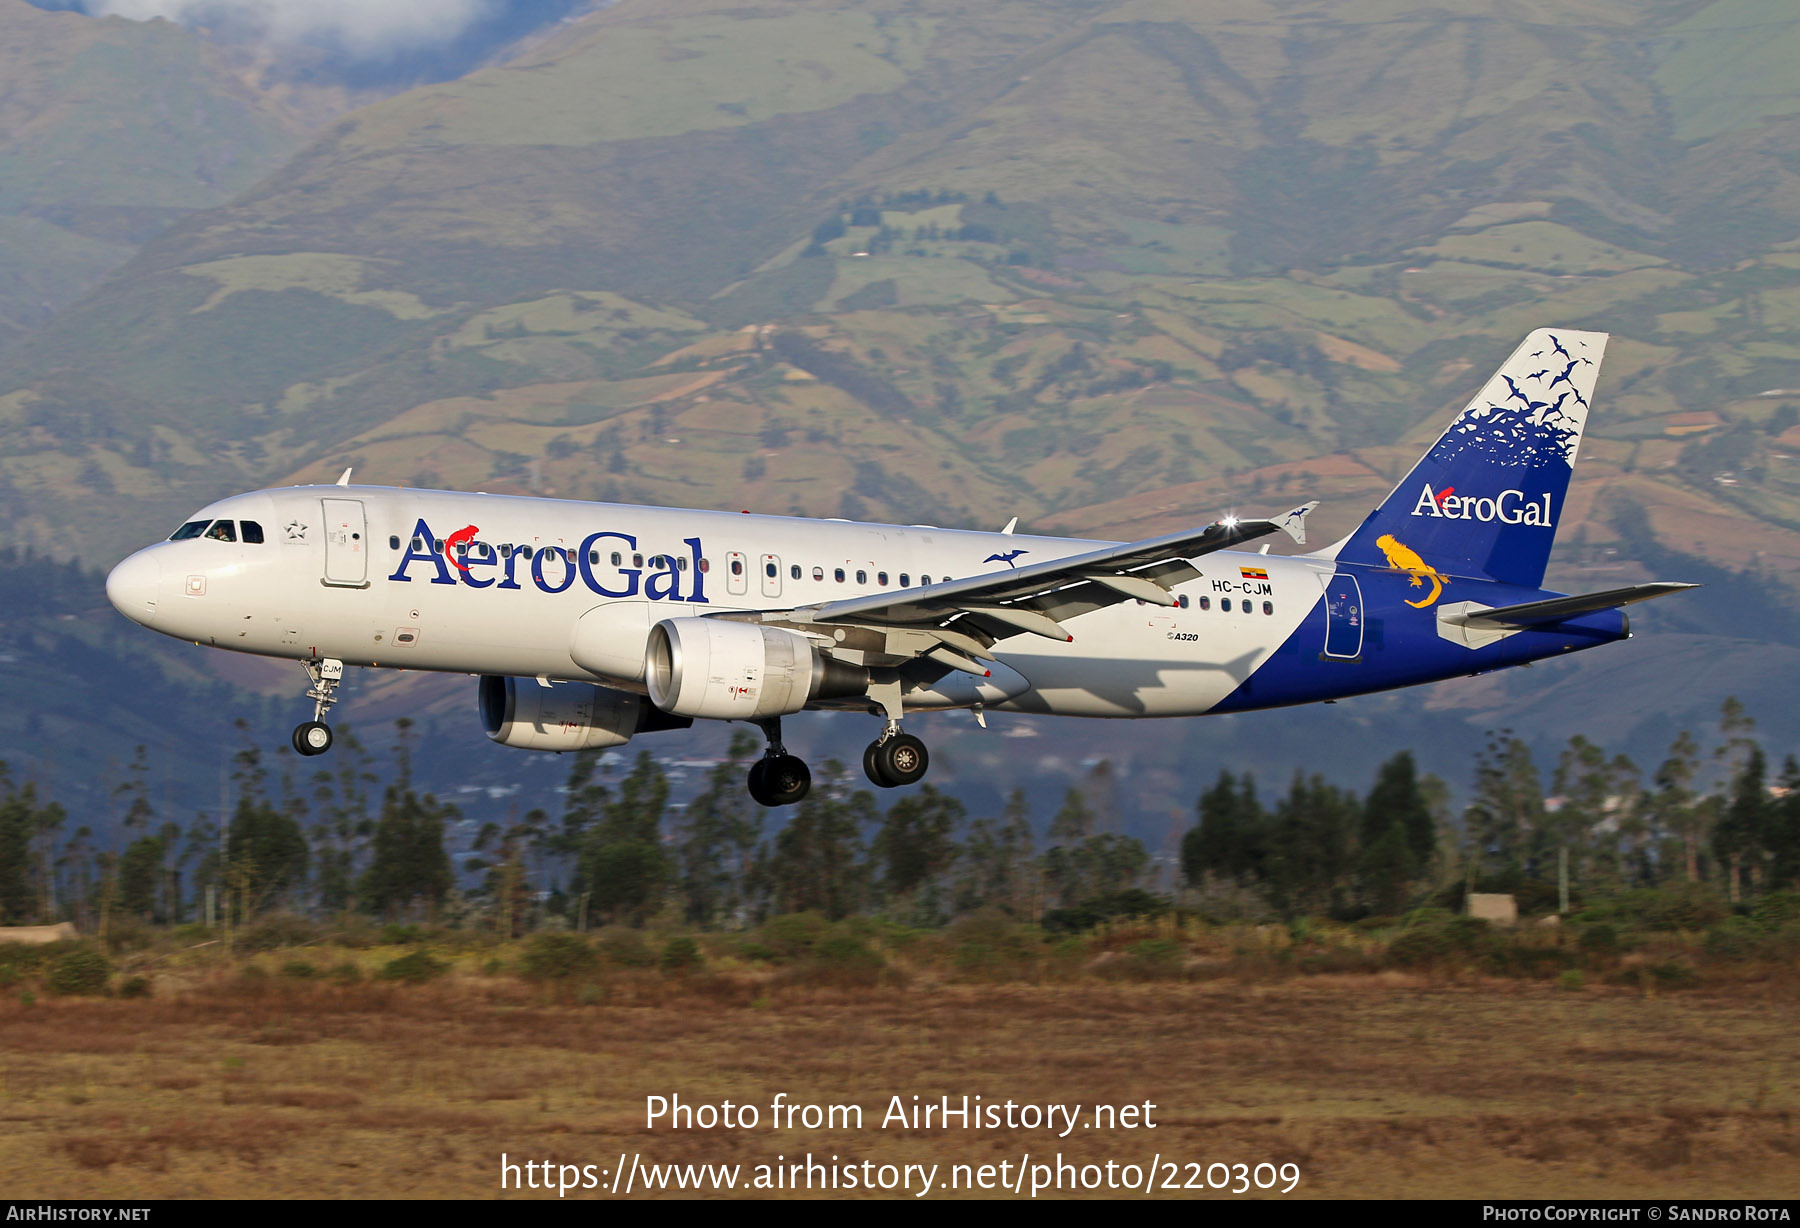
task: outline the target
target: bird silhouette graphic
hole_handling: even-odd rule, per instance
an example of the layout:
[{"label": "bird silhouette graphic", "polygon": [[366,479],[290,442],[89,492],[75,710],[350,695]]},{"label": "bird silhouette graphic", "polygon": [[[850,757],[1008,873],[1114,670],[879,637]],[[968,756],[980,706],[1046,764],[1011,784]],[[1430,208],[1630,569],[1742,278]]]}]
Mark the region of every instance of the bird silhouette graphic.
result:
[{"label": "bird silhouette graphic", "polygon": [[993,554],[987,557],[984,562],[996,561],[1005,563],[1010,567],[1016,568],[1015,560],[1029,551],[1022,549],[1017,549],[1003,554]]}]

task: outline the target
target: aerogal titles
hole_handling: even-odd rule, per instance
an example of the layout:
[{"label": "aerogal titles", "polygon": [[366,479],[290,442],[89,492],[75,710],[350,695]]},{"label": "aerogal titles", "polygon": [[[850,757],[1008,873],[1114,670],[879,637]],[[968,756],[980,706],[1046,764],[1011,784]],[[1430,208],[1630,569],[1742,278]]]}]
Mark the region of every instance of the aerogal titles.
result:
[{"label": "aerogal titles", "polygon": [[[517,590],[530,586],[550,595],[568,591],[578,580],[596,596],[618,599],[642,596],[652,601],[709,604],[704,588],[706,575],[701,542],[697,536],[682,539],[690,554],[687,568],[676,566],[673,557],[665,568],[597,565],[599,542],[617,542],[636,552],[639,540],[631,534],[603,530],[587,535],[574,550],[557,545],[503,550],[490,543],[471,540],[475,531],[472,527],[441,542],[421,517],[389,581],[409,584],[415,578],[409,573],[416,564],[430,568],[429,584]],[[451,557],[452,540],[468,543],[466,553]]]}]

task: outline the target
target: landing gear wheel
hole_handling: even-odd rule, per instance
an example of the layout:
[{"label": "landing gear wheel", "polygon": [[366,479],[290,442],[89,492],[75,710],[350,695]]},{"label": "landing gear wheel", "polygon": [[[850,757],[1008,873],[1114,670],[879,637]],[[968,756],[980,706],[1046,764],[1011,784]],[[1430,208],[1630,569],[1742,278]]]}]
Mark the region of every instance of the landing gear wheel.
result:
[{"label": "landing gear wheel", "polygon": [[872,780],[884,787],[899,787],[915,783],[925,776],[929,763],[929,756],[924,743],[915,737],[902,733],[872,744],[865,754],[865,770]]},{"label": "landing gear wheel", "polygon": [[895,787],[893,782],[887,779],[882,773],[880,765],[881,742],[877,741],[869,743],[863,754],[862,765],[867,778],[878,787],[887,788]]},{"label": "landing gear wheel", "polygon": [[763,806],[774,807],[794,804],[804,799],[810,791],[811,775],[806,763],[798,757],[786,754],[758,760],[749,771],[748,789],[753,799]]},{"label": "landing gear wheel", "polygon": [[292,745],[301,756],[313,756],[322,754],[329,750],[333,741],[333,734],[328,724],[316,720],[299,724],[292,733]]}]

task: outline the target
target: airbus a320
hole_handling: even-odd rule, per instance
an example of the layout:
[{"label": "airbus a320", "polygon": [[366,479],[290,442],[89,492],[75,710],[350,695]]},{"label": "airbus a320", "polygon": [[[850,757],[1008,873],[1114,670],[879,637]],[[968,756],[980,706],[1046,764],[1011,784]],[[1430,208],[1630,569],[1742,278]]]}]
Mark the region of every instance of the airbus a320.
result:
[{"label": "airbus a320", "polygon": [[293,730],[294,750],[312,756],[331,748],[330,714],[347,664],[478,675],[478,710],[488,737],[507,746],[555,752],[607,747],[701,719],[755,722],[768,741],[747,782],[753,798],[774,807],[806,797],[811,772],[782,742],[781,717],[815,709],[867,712],[882,722],[862,765],[876,786],[908,786],[927,774],[928,748],[901,727],[909,713],[948,709],[1122,718],[1199,716],[1316,702],[1520,665],[1628,637],[1624,605],[1694,586],[1663,581],[1573,597],[1541,588],[1608,337],[1601,333],[1547,328],[1530,334],[1397,487],[1347,539],[1309,553],[1278,556],[1232,549],[1277,533],[1303,545],[1310,502],[1265,519],[1227,519],[1130,544],[982,532],[369,486],[303,486],[235,495],[200,509],[167,539],[130,555],[109,574],[107,595],[126,617],[168,635],[223,649],[298,660],[309,673],[313,717]]}]

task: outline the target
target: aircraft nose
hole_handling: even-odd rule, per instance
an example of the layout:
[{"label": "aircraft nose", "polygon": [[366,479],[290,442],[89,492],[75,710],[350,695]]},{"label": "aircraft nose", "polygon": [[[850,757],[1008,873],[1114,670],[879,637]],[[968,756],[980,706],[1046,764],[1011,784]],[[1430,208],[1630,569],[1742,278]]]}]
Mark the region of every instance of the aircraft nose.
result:
[{"label": "aircraft nose", "polygon": [[121,613],[135,622],[147,624],[155,617],[162,569],[158,559],[141,550],[121,561],[108,575],[106,589],[108,598]]}]

